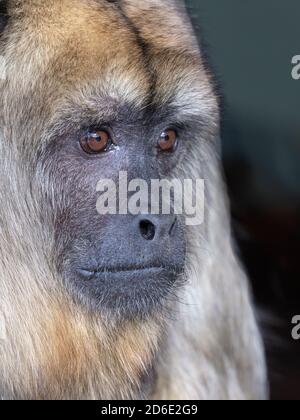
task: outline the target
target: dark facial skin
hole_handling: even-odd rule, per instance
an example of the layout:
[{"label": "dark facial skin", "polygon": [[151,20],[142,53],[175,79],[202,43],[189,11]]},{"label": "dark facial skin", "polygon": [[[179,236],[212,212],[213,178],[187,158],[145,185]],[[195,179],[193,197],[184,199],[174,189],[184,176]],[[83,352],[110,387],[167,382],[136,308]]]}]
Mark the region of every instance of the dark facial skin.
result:
[{"label": "dark facial skin", "polygon": [[[118,119],[102,125],[85,127],[76,132],[57,137],[49,144],[45,157],[44,165],[50,170],[50,177],[56,192],[55,202],[57,207],[55,220],[56,232],[55,245],[59,270],[66,286],[75,299],[89,308],[124,319],[128,319],[147,316],[162,307],[182,279],[185,262],[185,241],[183,225],[179,215],[100,215],[95,207],[99,194],[96,190],[97,183],[102,179],[111,179],[118,183],[120,171],[128,171],[128,181],[138,178],[146,180],[166,178],[171,175],[171,171],[177,164],[181,153],[180,128],[173,128],[169,131],[173,121],[158,119],[154,110],[150,119],[142,116],[138,111],[125,111],[119,113]],[[99,141],[104,143],[98,144],[92,139],[100,132]],[[94,148],[97,153],[89,153],[89,147]],[[109,137],[108,145],[104,147],[107,141],[107,133]]]}]

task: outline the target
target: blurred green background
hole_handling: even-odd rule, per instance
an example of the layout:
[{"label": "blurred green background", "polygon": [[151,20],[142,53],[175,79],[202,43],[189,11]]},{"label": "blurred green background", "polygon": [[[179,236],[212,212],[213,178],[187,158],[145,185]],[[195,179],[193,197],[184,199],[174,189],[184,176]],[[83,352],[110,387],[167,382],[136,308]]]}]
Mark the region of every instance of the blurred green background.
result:
[{"label": "blurred green background", "polygon": [[186,0],[187,4],[202,43],[223,95],[223,119],[222,136],[224,164],[232,206],[233,225],[243,259],[253,285],[256,301],[262,315],[261,322],[267,348],[272,394],[273,399],[300,399],[300,342],[291,341],[291,318],[300,312],[300,115],[300,80],[296,81],[291,76],[293,56],[300,55],[300,0]]},{"label": "blurred green background", "polygon": [[249,198],[259,200],[258,205],[269,204],[270,200],[274,200],[275,204],[284,200],[300,200],[300,82],[291,78],[291,58],[300,53],[300,0],[222,0],[188,0],[187,2],[203,33],[203,37],[209,57],[225,95],[225,104],[223,146],[224,156],[227,160],[242,160],[254,171],[254,177],[244,194],[254,194]]}]

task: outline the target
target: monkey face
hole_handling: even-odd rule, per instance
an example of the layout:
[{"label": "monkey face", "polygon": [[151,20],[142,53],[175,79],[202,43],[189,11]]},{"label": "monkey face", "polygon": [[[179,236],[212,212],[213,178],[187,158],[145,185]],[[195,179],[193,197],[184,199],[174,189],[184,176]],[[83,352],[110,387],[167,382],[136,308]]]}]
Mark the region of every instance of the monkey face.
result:
[{"label": "monkey face", "polygon": [[[98,186],[100,180],[107,179],[117,187],[110,192],[115,196],[110,198],[120,207],[120,197],[127,195],[128,205],[123,213],[127,213],[133,193],[127,193],[127,186],[133,180],[142,179],[145,185],[151,185],[151,180],[156,180],[169,175],[180,157],[181,145],[175,146],[174,130],[165,130],[170,121],[155,120],[156,114],[155,109],[147,116],[138,109],[129,111],[130,105],[123,110],[119,109],[117,113],[117,121],[111,120],[103,126],[84,128],[69,135],[54,138],[46,153],[46,161],[49,166],[53,165],[51,185],[57,185],[53,190],[61,192],[61,197],[57,196],[54,201],[58,204],[55,222],[55,242],[58,266],[66,287],[79,301],[90,308],[124,318],[145,316],[159,309],[182,279],[185,262],[185,246],[184,224],[179,216],[172,214],[155,214],[147,213],[127,214],[101,214],[97,208],[97,199],[101,198]],[[119,174],[126,174],[127,180],[121,179]]]}]

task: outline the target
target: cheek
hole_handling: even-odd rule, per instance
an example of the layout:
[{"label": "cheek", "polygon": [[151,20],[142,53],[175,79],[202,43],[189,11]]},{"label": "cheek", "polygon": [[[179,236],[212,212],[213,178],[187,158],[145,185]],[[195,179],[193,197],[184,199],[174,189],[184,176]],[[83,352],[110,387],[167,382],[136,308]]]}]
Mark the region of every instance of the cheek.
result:
[{"label": "cheek", "polygon": [[107,176],[105,172],[108,165],[111,169],[111,162],[94,158],[89,159],[83,157],[78,153],[69,154],[68,151],[61,151],[53,160],[50,166],[50,176],[53,186],[53,192],[56,203],[60,204],[60,209],[77,213],[82,209],[91,208],[96,209],[97,191],[97,185],[99,180]]},{"label": "cheek", "polygon": [[108,222],[106,216],[100,216],[96,209],[96,197],[86,194],[82,197],[77,193],[75,201],[73,196],[64,207],[62,206],[58,211],[54,224],[55,236],[54,241],[58,267],[64,270],[68,264],[72,264],[78,259],[82,261],[84,266],[84,261],[87,261],[86,265],[88,266],[89,262],[96,263],[98,256],[98,249],[95,245],[105,236]]},{"label": "cheek", "polygon": [[56,226],[59,233],[66,232],[68,237],[72,239],[78,235],[84,236],[88,236],[96,230],[99,231],[100,227],[104,224],[103,216],[100,216],[97,210],[97,193],[96,189],[98,181],[87,177],[73,176],[60,188],[61,193],[56,202],[57,214]]},{"label": "cheek", "polygon": [[96,208],[98,195],[96,187],[98,182],[103,176],[98,165],[93,164],[88,164],[83,160],[67,158],[69,159],[64,159],[60,158],[53,162],[51,167],[48,166],[48,181],[46,189],[43,193],[43,201],[45,204],[45,212],[53,211],[53,219],[55,234],[55,239],[56,249],[59,254],[65,254],[74,244],[80,238],[84,241],[89,241],[96,231],[100,234],[105,225],[105,218],[99,215]]}]

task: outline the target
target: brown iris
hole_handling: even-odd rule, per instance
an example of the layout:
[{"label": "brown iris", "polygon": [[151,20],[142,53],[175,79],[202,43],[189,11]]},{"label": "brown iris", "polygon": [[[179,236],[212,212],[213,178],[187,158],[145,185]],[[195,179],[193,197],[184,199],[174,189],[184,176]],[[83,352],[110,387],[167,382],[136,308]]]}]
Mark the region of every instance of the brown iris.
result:
[{"label": "brown iris", "polygon": [[177,134],[175,130],[171,129],[164,131],[160,136],[158,143],[160,149],[165,152],[172,152],[176,149],[177,143]]},{"label": "brown iris", "polygon": [[95,131],[89,132],[84,136],[80,139],[80,144],[82,148],[86,153],[91,154],[98,154],[106,151],[108,148],[111,142],[111,140],[110,136],[108,132],[104,130],[98,130],[100,131]]}]

